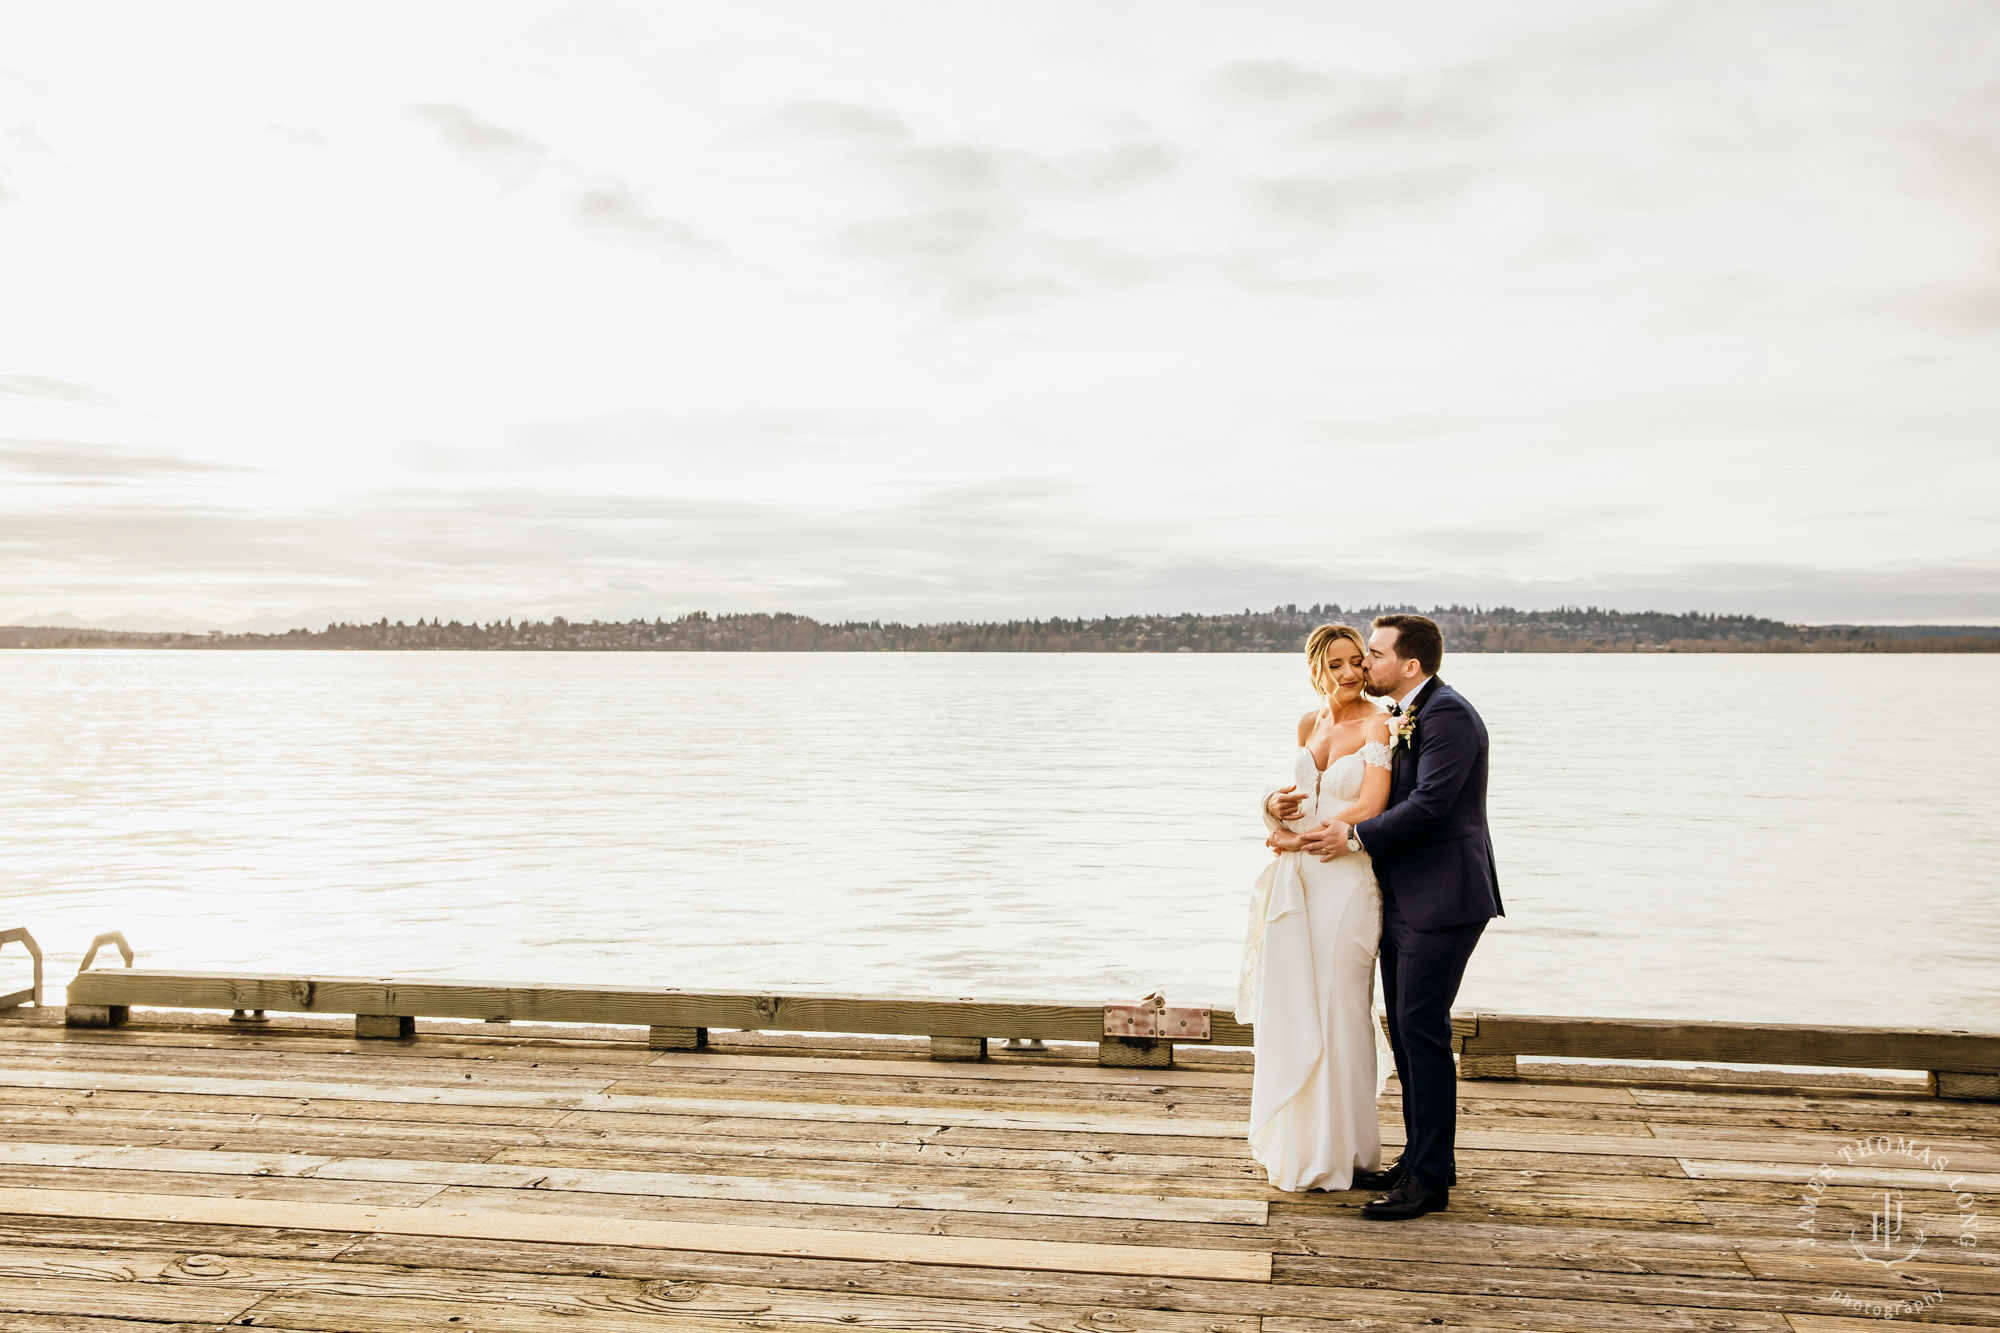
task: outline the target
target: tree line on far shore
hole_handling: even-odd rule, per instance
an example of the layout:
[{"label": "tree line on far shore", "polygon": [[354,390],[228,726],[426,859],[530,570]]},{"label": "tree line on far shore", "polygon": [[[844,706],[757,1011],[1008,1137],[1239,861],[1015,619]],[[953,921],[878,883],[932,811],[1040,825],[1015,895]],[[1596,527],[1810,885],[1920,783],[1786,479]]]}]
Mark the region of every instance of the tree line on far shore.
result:
[{"label": "tree line on far shore", "polygon": [[[1296,652],[1314,625],[1336,620],[1363,627],[1377,614],[1416,607],[1344,607],[1328,603],[1217,615],[1186,614],[909,624],[871,620],[828,622],[786,613],[712,615],[699,611],[676,617],[622,621],[504,620],[487,623],[432,620],[330,624],[323,630],[294,629],[280,634],[168,633],[48,627],[0,627],[0,647],[547,651]],[[1804,626],[1754,617],[1699,613],[1623,612],[1584,606],[1531,612],[1508,607],[1450,606],[1427,611],[1445,631],[1448,652],[2000,652],[2000,628],[1935,626]]]}]

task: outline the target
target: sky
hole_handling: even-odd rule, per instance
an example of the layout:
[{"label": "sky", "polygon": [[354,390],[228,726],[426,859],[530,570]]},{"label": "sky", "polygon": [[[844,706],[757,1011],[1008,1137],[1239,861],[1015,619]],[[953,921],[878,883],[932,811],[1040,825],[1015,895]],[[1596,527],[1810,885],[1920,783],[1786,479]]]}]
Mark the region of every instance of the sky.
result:
[{"label": "sky", "polygon": [[695,609],[928,620],[1410,601],[1746,612],[1799,621],[2000,621],[2000,6],[1972,3],[1147,3],[89,4],[0,2],[0,621],[276,628],[345,619],[671,616]]}]

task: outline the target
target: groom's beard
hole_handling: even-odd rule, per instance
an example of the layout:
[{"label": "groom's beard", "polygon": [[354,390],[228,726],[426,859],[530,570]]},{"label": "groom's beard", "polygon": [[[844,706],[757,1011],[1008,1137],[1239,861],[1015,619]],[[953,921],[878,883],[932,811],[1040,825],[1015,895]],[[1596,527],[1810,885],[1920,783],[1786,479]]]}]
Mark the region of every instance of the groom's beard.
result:
[{"label": "groom's beard", "polygon": [[1385,698],[1390,697],[1389,691],[1378,687],[1371,681],[1364,678],[1362,689],[1363,695],[1370,698]]}]

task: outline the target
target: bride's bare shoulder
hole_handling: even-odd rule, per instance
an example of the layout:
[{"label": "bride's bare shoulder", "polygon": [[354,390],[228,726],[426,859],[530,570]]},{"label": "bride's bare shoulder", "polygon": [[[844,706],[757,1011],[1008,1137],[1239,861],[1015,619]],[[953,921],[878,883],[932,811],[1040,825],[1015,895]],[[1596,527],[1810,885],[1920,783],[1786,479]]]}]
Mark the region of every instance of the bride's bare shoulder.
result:
[{"label": "bride's bare shoulder", "polygon": [[1389,715],[1386,710],[1382,710],[1362,719],[1362,728],[1364,739],[1371,742],[1386,742],[1389,734]]},{"label": "bride's bare shoulder", "polygon": [[1297,733],[1297,742],[1302,747],[1306,745],[1316,728],[1319,718],[1318,710],[1312,710],[1305,713],[1299,721]]}]

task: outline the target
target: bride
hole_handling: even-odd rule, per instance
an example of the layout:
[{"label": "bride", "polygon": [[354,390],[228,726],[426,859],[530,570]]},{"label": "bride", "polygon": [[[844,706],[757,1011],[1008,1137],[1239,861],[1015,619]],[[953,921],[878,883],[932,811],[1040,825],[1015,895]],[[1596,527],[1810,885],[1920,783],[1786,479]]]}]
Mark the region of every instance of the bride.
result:
[{"label": "bride", "polygon": [[1383,813],[1391,788],[1387,714],[1364,696],[1364,645],[1359,631],[1345,625],[1321,625],[1310,634],[1306,647],[1310,677],[1323,703],[1299,721],[1292,785],[1267,795],[1263,810],[1275,861],[1259,880],[1252,899],[1237,1007],[1238,1019],[1255,1023],[1255,1056],[1249,1142],[1274,1187],[1288,1191],[1350,1189],[1357,1172],[1377,1172],[1382,1154],[1377,1113],[1377,1051],[1371,1007],[1381,932],[1381,895],[1366,852],[1325,861],[1297,850],[1302,832],[1333,818],[1354,825]]}]

